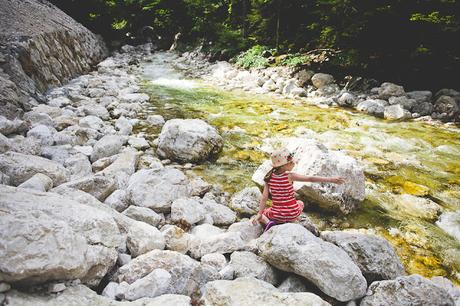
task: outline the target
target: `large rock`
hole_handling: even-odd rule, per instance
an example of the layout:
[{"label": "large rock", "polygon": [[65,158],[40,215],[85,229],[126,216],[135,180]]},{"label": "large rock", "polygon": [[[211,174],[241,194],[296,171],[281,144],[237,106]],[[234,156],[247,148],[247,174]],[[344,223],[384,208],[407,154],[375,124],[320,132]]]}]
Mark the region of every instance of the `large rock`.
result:
[{"label": "large rock", "polygon": [[158,146],[157,153],[163,158],[174,160],[181,162],[197,162],[205,160],[211,156],[217,154],[223,146],[223,138],[218,134],[217,130],[203,121],[198,119],[174,119],[166,122],[162,129],[161,133],[158,140]]},{"label": "large rock", "polygon": [[[258,187],[248,187],[234,194],[231,199],[230,206],[233,210],[241,214],[252,215],[258,213],[259,202],[262,195]],[[262,185],[263,177],[261,182],[258,178],[256,182]]]},{"label": "large rock", "polygon": [[27,133],[27,137],[33,137],[39,140],[41,144],[45,146],[49,146],[53,145],[54,141],[53,135],[56,133],[56,130],[45,125],[40,124],[30,129]]},{"label": "large rock", "polygon": [[59,294],[52,294],[45,295],[41,293],[26,293],[13,290],[6,293],[5,298],[6,305],[37,306],[61,306],[65,305],[80,306],[96,305],[101,306],[191,306],[191,300],[189,297],[182,295],[174,295],[168,294],[152,298],[144,298],[131,302],[119,302],[105,296],[98,295],[96,292],[82,285],[75,286],[69,287]]},{"label": "large rock", "polygon": [[18,186],[18,187],[23,188],[31,189],[33,190],[45,192],[51,189],[53,185],[53,183],[52,179],[45,175],[41,173],[37,173],[28,180]]},{"label": "large rock", "polygon": [[0,155],[0,172],[3,172],[11,178],[11,184],[16,186],[24,182],[36,174],[41,173],[46,175],[52,179],[55,187],[69,180],[70,174],[68,170],[58,163],[41,157],[14,152],[9,152]]},{"label": "large rock", "polygon": [[453,284],[450,280],[444,277],[438,276],[437,276],[430,279],[435,285],[443,289],[448,292],[453,299],[455,303],[455,306],[459,306],[460,304],[460,289]]},{"label": "large rock", "polygon": [[199,199],[202,205],[206,211],[206,214],[210,216],[212,220],[213,224],[220,225],[228,225],[233,223],[236,219],[236,213],[225,205],[220,204],[215,201],[211,199]]},{"label": "large rock", "polygon": [[385,239],[375,236],[362,234],[354,232],[328,231],[321,232],[321,238],[338,246],[343,249],[358,266],[369,284],[377,280],[393,279],[397,277],[405,274],[403,266],[395,252],[389,243]]},{"label": "large rock", "polygon": [[412,305],[428,305],[451,306],[455,305],[453,300],[449,293],[428,280],[418,275],[411,275],[409,276],[399,277],[394,280],[388,280],[375,282],[370,285],[367,293],[361,302],[360,306],[389,305],[407,306]]},{"label": "large rock", "polygon": [[315,73],[311,78],[312,84],[318,89],[331,84],[334,82],[334,78],[332,75],[323,73]]},{"label": "large rock", "polygon": [[384,118],[390,120],[395,120],[411,118],[411,114],[404,107],[399,104],[393,104],[395,105],[386,106],[384,109]]},{"label": "large rock", "polygon": [[365,279],[356,265],[351,259],[346,252],[333,244],[326,242],[315,236],[298,224],[282,224],[274,227],[262,235],[258,240],[257,245],[261,256],[270,264],[284,271],[293,272],[307,279],[314,284],[322,291],[328,295],[338,300],[343,302],[359,298],[365,295],[367,284]]},{"label": "large rock", "polygon": [[382,99],[388,99],[391,97],[395,97],[402,96],[406,95],[403,87],[392,83],[386,82],[387,83],[382,83],[378,91],[379,98]]},{"label": "large rock", "polygon": [[143,278],[137,280],[129,286],[124,294],[124,299],[131,301],[146,297],[155,297],[164,294],[168,288],[170,284],[171,280],[171,275],[166,270],[162,269],[155,269]]},{"label": "large rock", "polygon": [[124,241],[117,226],[111,215],[57,194],[30,191],[26,189],[17,188],[0,185],[0,205],[2,209],[0,216],[0,224],[2,224],[1,239],[4,243],[0,244],[0,281],[5,281],[9,283],[34,284],[55,280],[78,279],[91,285],[97,285],[102,278],[115,263],[117,258],[116,248]]},{"label": "large rock", "polygon": [[126,149],[116,157],[116,159],[108,166],[104,168],[104,169],[97,173],[97,175],[106,177],[114,180],[118,189],[124,189],[128,186],[128,182],[131,175],[135,172],[138,159],[139,156],[136,150],[130,149]]},{"label": "large rock", "polygon": [[208,306],[219,305],[223,306],[244,305],[253,305],[255,302],[265,306],[324,306],[331,305],[312,293],[288,293],[279,291],[273,286],[260,280],[250,277],[240,278],[232,281],[224,280],[213,281],[207,284],[201,301],[203,305]]},{"label": "large rock", "polygon": [[64,161],[64,166],[70,171],[71,175],[71,180],[75,180],[80,179],[87,176],[92,175],[92,169],[91,164],[87,156],[81,153],[78,153],[68,158]]},{"label": "large rock", "polygon": [[[312,204],[318,205],[325,209],[347,214],[354,210],[365,197],[365,182],[363,170],[355,159],[337,151],[330,151],[323,145],[312,140],[306,140],[298,138],[290,138],[285,143],[285,147],[294,154],[294,158],[297,162],[292,172],[304,175],[313,176],[334,177],[339,176],[345,178],[345,183],[340,185],[329,183],[316,183],[294,182],[294,188],[302,198]],[[252,178],[254,182],[263,185],[267,166],[269,167],[270,161],[266,161],[257,169]]]},{"label": "large rock", "polygon": [[13,120],[9,120],[5,117],[4,116],[0,116],[0,133],[6,136],[10,135],[11,134],[19,134],[27,130],[28,126],[27,122],[20,120],[16,118]]},{"label": "large rock", "polygon": [[171,203],[171,219],[174,223],[192,225],[201,221],[205,218],[206,211],[204,206],[196,199],[190,198],[180,198]]},{"label": "large rock", "polygon": [[453,212],[446,212],[441,215],[438,221],[436,221],[436,225],[438,226],[451,236],[457,240],[459,243],[460,241],[460,211],[457,211]]},{"label": "large rock", "polygon": [[213,253],[222,253],[220,254],[232,253],[235,251],[242,250],[245,248],[246,242],[242,238],[240,232],[228,232],[214,235],[204,238],[198,238],[193,239],[191,245],[190,249],[192,257],[197,258],[201,258],[203,255]]},{"label": "large rock", "polygon": [[271,266],[265,262],[265,260],[251,252],[244,251],[240,252],[237,251],[231,254],[231,259],[229,265],[233,268],[235,277],[254,277],[258,279],[262,280],[273,285],[278,285],[278,276],[276,270]]},{"label": "large rock", "polygon": [[87,176],[67,183],[61,184],[58,188],[64,187],[76,189],[81,190],[90,194],[97,198],[98,200],[103,201],[114,191],[116,190],[116,186],[114,180],[106,177],[95,175]]},{"label": "large rock", "polygon": [[118,279],[119,282],[125,281],[130,284],[152,272],[154,270],[160,268],[168,271],[171,275],[171,282],[166,292],[177,294],[192,295],[206,283],[211,280],[217,279],[217,273],[213,274],[206,270],[203,265],[188,256],[172,251],[166,251],[154,250],[134,259],[126,265],[119,268]]},{"label": "large rock", "polygon": [[135,220],[144,222],[153,226],[155,227],[165,218],[161,215],[156,213],[152,210],[148,208],[144,207],[130,206],[124,212],[123,210],[123,214]]},{"label": "large rock", "polygon": [[383,100],[379,100],[369,99],[359,103],[356,108],[358,109],[356,110],[362,111],[374,116],[382,118],[384,117],[384,109],[387,103]]},{"label": "large rock", "polygon": [[117,135],[107,135],[103,137],[98,141],[97,141],[93,148],[93,151],[91,155],[91,161],[94,162],[101,158],[111,156],[119,153],[123,145],[127,140],[125,137]]},{"label": "large rock", "polygon": [[169,212],[173,201],[179,198],[189,196],[190,190],[187,177],[180,171],[176,169],[164,168],[166,169],[145,170],[141,170],[132,175],[128,183],[127,191],[129,200],[133,205],[151,208],[156,212]]},{"label": "large rock", "polygon": [[193,238],[192,234],[187,233],[182,229],[174,225],[166,225],[161,228],[161,231],[165,240],[166,245],[166,249],[178,252],[184,254],[189,251],[191,242]]},{"label": "large rock", "polygon": [[433,111],[438,114],[438,118],[445,121],[450,120],[456,119],[459,116],[460,112],[460,108],[455,99],[452,97],[444,95],[445,96],[441,96],[434,102],[434,106]]}]

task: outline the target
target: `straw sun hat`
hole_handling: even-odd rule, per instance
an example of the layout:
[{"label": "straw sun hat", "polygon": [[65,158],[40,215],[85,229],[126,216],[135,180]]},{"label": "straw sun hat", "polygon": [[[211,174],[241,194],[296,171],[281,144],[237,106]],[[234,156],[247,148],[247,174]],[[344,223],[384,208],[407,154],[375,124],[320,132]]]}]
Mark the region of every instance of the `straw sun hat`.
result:
[{"label": "straw sun hat", "polygon": [[289,152],[286,148],[281,148],[283,149],[275,150],[271,155],[271,165],[274,169],[275,168],[282,166],[292,161],[293,161],[293,154]]}]

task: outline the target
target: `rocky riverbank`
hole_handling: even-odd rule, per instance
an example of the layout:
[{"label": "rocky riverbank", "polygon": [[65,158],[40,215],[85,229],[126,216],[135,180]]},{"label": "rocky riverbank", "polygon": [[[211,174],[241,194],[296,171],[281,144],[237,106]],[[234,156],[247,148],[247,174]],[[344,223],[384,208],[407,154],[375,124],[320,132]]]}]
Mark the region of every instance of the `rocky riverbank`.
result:
[{"label": "rocky riverbank", "polygon": [[198,50],[182,53],[175,66],[194,76],[203,77],[209,82],[227,89],[239,89],[258,94],[271,94],[275,96],[296,99],[301,103],[315,104],[321,107],[339,106],[358,110],[380,118],[391,120],[407,120],[411,119],[428,121],[437,120],[444,122],[460,122],[460,92],[453,89],[442,89],[434,94],[430,91],[412,91],[406,92],[403,86],[387,82],[382,83],[379,87],[368,88],[356,80],[350,80],[341,88],[332,75],[324,73],[316,73],[310,70],[282,66],[247,70],[241,69],[226,62],[210,63],[205,55]]},{"label": "rocky riverbank", "polygon": [[[90,303],[101,305],[189,305],[199,302],[205,305],[240,305],[264,301],[264,305],[325,305],[346,302],[365,305],[377,305],[384,300],[393,299],[401,305],[427,304],[434,305],[452,305],[459,300],[459,291],[445,278],[426,279],[416,275],[406,276],[400,260],[386,240],[356,231],[320,232],[305,215],[300,224],[279,225],[262,235],[262,227],[252,225],[247,219],[257,208],[260,191],[256,188],[247,188],[231,196],[186,170],[221,151],[222,139],[216,129],[201,120],[175,119],[165,122],[159,114],[143,118],[140,114],[149,104],[149,96],[140,92],[140,62],[150,60],[150,46],[135,47],[127,46],[99,64],[97,70],[72,80],[67,85],[47,91],[45,103],[35,106],[22,117],[11,120],[0,117],[0,207],[1,240],[6,242],[0,245],[0,299],[8,305],[86,305]],[[364,182],[362,171],[351,157],[326,151],[320,144],[308,143],[309,150],[315,147],[317,159],[325,165],[340,161],[339,171],[354,173],[355,185],[339,190],[325,186],[312,196],[345,213],[363,200]],[[140,123],[163,126],[157,141],[149,142],[133,128]],[[307,153],[295,142],[299,160]],[[306,196],[312,190],[305,186]],[[305,163],[305,170],[314,171]]]}]

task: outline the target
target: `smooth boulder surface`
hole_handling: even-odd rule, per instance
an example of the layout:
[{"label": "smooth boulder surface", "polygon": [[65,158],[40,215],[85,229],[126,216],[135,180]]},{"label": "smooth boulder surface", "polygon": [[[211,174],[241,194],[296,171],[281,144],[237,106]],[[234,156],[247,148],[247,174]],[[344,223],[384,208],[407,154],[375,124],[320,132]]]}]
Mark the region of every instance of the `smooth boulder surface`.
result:
[{"label": "smooth boulder surface", "polygon": [[116,223],[110,215],[104,212],[56,194],[31,191],[24,189],[0,185],[0,205],[2,209],[0,220],[2,225],[1,238],[5,243],[0,244],[0,281],[15,282],[26,284],[36,284],[52,280],[79,279],[89,284],[96,285],[115,263],[117,258],[116,248],[120,246],[123,240]]},{"label": "smooth boulder surface", "polygon": [[4,173],[10,177],[12,185],[16,186],[26,181],[36,174],[39,173],[45,174],[53,180],[53,185],[56,186],[68,181],[70,177],[70,172],[58,163],[41,157],[14,152],[9,152],[0,155],[0,172]]},{"label": "smooth boulder surface", "polygon": [[215,128],[203,121],[198,119],[173,119],[166,122],[162,129],[158,139],[158,147],[157,152],[160,157],[181,162],[200,162],[218,153],[223,146],[223,140]]},{"label": "smooth boulder surface", "polygon": [[292,272],[305,278],[314,284],[322,291],[328,295],[340,301],[348,301],[359,298],[365,295],[367,283],[361,272],[345,251],[334,245],[315,236],[298,224],[284,224],[273,227],[265,233],[257,240],[257,244],[259,251],[259,255],[272,265],[281,270],[288,272]]},{"label": "smooth boulder surface", "polygon": [[324,306],[331,305],[312,293],[288,293],[279,291],[273,286],[260,280],[250,277],[244,277],[232,281],[224,280],[219,280],[208,283],[205,288],[205,291],[201,300],[202,304],[206,306],[210,306],[219,305],[223,306],[252,305],[255,303],[259,305],[270,306]]},{"label": "smooth boulder surface", "polygon": [[231,253],[229,265],[233,268],[235,277],[254,277],[258,279],[262,280],[273,285],[277,285],[278,281],[278,276],[276,271],[273,267],[266,263],[264,259],[254,254],[254,253],[245,251],[241,252],[236,252]]},{"label": "smooth boulder surface", "polygon": [[397,277],[405,274],[404,268],[402,264],[391,245],[384,239],[373,235],[369,235],[353,232],[331,231],[322,231],[321,238],[326,241],[333,243],[343,249],[358,266],[369,284],[377,280],[393,279]]},{"label": "smooth boulder surface", "polygon": [[367,293],[361,302],[360,306],[391,305],[405,306],[420,305],[455,306],[454,301],[447,291],[439,287],[432,282],[418,275],[412,275],[408,276],[400,277],[394,280],[388,280],[375,282],[370,285]]},{"label": "smooth boulder surface", "polygon": [[93,151],[91,155],[91,161],[94,162],[103,157],[108,157],[119,153],[123,145],[127,140],[124,136],[114,135],[106,135],[96,142],[93,148]]},{"label": "smooth boulder surface", "polygon": [[166,169],[140,170],[130,177],[127,190],[128,198],[131,204],[143,207],[147,207],[158,213],[163,212],[170,212],[172,202],[178,198],[187,197],[190,193],[189,181],[185,175],[179,170],[175,169],[165,168]]}]

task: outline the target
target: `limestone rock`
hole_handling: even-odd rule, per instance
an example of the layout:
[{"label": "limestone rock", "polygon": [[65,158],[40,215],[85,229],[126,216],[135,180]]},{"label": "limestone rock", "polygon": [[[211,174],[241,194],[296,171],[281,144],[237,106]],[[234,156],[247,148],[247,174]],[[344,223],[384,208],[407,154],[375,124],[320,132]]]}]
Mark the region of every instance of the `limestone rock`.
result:
[{"label": "limestone rock", "polygon": [[124,211],[129,206],[126,191],[117,189],[105,199],[104,204],[117,211],[120,212]]},{"label": "limestone rock", "polygon": [[387,83],[382,83],[378,91],[379,98],[382,99],[387,99],[393,96],[397,97],[398,96],[403,96],[405,95],[404,88],[401,86],[392,83],[386,82]]},{"label": "limestone rock", "polygon": [[173,201],[179,198],[186,197],[189,195],[190,191],[187,177],[180,171],[176,169],[166,168],[165,169],[145,170],[141,170],[137,172],[129,179],[127,191],[129,200],[133,205],[151,208],[156,212],[169,212]]},{"label": "limestone rock", "polygon": [[204,255],[201,259],[201,263],[209,265],[213,267],[217,270],[219,271],[223,269],[227,264],[227,261],[224,255],[217,253],[212,253]]},{"label": "limestone rock", "polygon": [[230,232],[240,232],[243,240],[248,241],[258,238],[262,233],[263,232],[263,228],[261,225],[257,224],[258,225],[253,225],[251,221],[239,221],[241,222],[232,223],[234,224],[230,225],[227,231]]},{"label": "limestone rock", "polygon": [[39,140],[42,145],[49,145],[47,146],[53,145],[54,141],[54,137],[53,136],[55,132],[56,132],[54,128],[51,128],[47,126],[41,124],[34,127],[27,132],[27,137],[33,137]]},{"label": "limestone rock", "polygon": [[[117,158],[101,171],[97,173],[97,175],[106,177],[114,180],[118,189],[124,189],[128,187],[128,183],[130,176],[134,174],[136,170],[136,166],[139,156],[136,150],[130,149],[126,149],[117,156],[115,157]],[[93,166],[94,169],[94,163]]]},{"label": "limestone rock", "polygon": [[360,306],[385,305],[399,305],[403,306],[416,305],[436,305],[455,306],[454,301],[447,291],[440,288],[430,281],[418,275],[411,275],[396,278],[395,280],[388,280],[373,282],[369,287],[366,295],[361,302]]},{"label": "limestone rock", "polygon": [[162,158],[174,160],[181,162],[197,162],[205,160],[209,157],[218,153],[223,145],[223,138],[218,134],[217,130],[203,121],[198,119],[173,119],[166,122],[161,131],[158,142],[158,147],[157,152]]},{"label": "limestone rock", "polygon": [[8,152],[0,155],[0,171],[9,176],[12,184],[16,186],[24,182],[36,174],[39,173],[45,174],[53,180],[53,185],[56,186],[69,180],[70,174],[68,170],[58,163],[41,157],[14,152]]},{"label": "limestone rock", "polygon": [[159,115],[151,115],[146,118],[147,123],[148,123],[154,126],[161,126],[165,124],[165,120],[164,120],[163,116]]},{"label": "limestone rock", "polygon": [[322,306],[331,305],[312,293],[287,293],[279,291],[273,286],[260,280],[250,277],[244,277],[232,281],[224,280],[213,281],[207,284],[202,299],[202,304],[206,306],[219,305],[225,306],[240,305],[252,305],[256,300],[266,306]]},{"label": "limestone rock", "polygon": [[229,265],[231,265],[234,271],[235,278],[242,277],[254,277],[258,279],[262,280],[273,285],[278,285],[278,277],[277,273],[274,268],[267,263],[260,257],[251,252],[244,251],[240,252],[238,251],[232,253],[230,258],[231,258]]},{"label": "limestone rock", "polygon": [[155,297],[161,295],[166,292],[171,281],[171,274],[163,269],[155,269],[143,278],[137,280],[130,285],[124,295],[124,299],[131,301],[136,300],[140,298],[147,297]]},{"label": "limestone rock", "polygon": [[193,239],[191,245],[190,249],[192,257],[197,258],[201,258],[203,255],[213,253],[222,253],[220,254],[233,253],[234,251],[243,250],[245,247],[246,243],[241,237],[240,232],[227,232],[219,234],[210,236],[206,238],[199,238]]},{"label": "limestone rock", "polygon": [[204,206],[196,199],[190,198],[179,198],[172,202],[171,207],[171,221],[178,223],[184,223],[190,225],[192,225],[201,221],[205,218],[206,210]]},{"label": "limestone rock", "polygon": [[53,185],[53,183],[52,179],[45,175],[41,173],[37,173],[29,179],[17,187],[31,189],[33,190],[45,192],[51,189]]},{"label": "limestone rock", "polygon": [[312,234],[300,225],[296,224],[284,224],[273,227],[259,238],[257,244],[260,256],[272,265],[284,271],[293,272],[307,279],[314,284],[322,291],[328,295],[340,301],[344,302],[362,297],[366,293],[367,284],[359,269],[346,253],[343,250],[332,244],[324,241]]},{"label": "limestone rock", "polygon": [[452,298],[454,300],[455,306],[459,306],[460,304],[460,289],[453,284],[450,280],[444,277],[438,276],[437,276],[430,279],[432,283],[448,292],[449,294]]},{"label": "limestone rock", "polygon": [[245,214],[250,215],[256,214],[258,211],[259,202],[262,195],[258,187],[247,187],[232,196],[230,206],[233,210],[241,214]]},{"label": "limestone rock", "polygon": [[392,247],[385,239],[375,236],[362,234],[354,232],[326,231],[321,232],[321,238],[338,246],[344,250],[356,264],[360,269],[369,284],[377,280],[392,279],[405,274],[404,268],[398,257]]},{"label": "limestone rock", "polygon": [[382,118],[384,117],[384,109],[386,105],[386,101],[382,100],[378,100],[371,99],[360,102],[357,106],[357,110],[362,111],[374,116]]},{"label": "limestone rock", "polygon": [[93,162],[103,157],[108,157],[119,153],[123,145],[127,141],[124,137],[116,135],[107,135],[102,138],[94,145],[93,150],[91,157],[91,161]]},{"label": "limestone rock", "polygon": [[219,204],[216,201],[208,199],[200,199],[200,204],[201,202],[203,207],[206,211],[206,214],[210,215],[214,224],[219,225],[228,225],[233,223],[236,219],[236,213],[225,205]]},{"label": "limestone rock", "polygon": [[315,73],[311,78],[312,83],[316,88],[320,88],[327,85],[332,84],[334,81],[334,79],[332,75],[321,73]]},{"label": "limestone rock", "polygon": [[191,235],[180,228],[174,225],[166,225],[161,228],[161,231],[165,240],[166,245],[166,249],[184,254],[189,251],[192,238],[192,235]]},{"label": "limestone rock", "polygon": [[90,163],[88,158],[85,154],[78,153],[66,159],[64,163],[65,168],[69,170],[71,174],[70,180],[77,180],[93,174],[92,171],[91,163]]},{"label": "limestone rock", "polygon": [[406,110],[399,104],[393,104],[395,105],[386,106],[384,109],[384,118],[389,120],[393,120],[406,119],[411,117],[411,113]]},{"label": "limestone rock", "polygon": [[27,130],[28,126],[26,122],[17,118],[13,120],[9,120],[5,117],[4,116],[0,116],[0,133],[6,136],[10,135],[11,134],[19,134],[26,130]]},{"label": "limestone rock", "polygon": [[155,227],[163,220],[162,216],[156,213],[150,209],[145,207],[129,206],[124,212],[123,210],[123,214],[135,220],[144,222],[151,225]]},{"label": "limestone rock", "polygon": [[98,200],[103,201],[114,191],[116,190],[116,186],[114,180],[103,176],[95,175],[91,175],[93,176],[88,176],[62,184],[58,187],[66,187],[81,190],[90,194],[97,198]]},{"label": "limestone rock", "polygon": [[307,292],[308,290],[305,279],[297,275],[293,274],[287,277],[278,287],[279,290],[283,292]]}]

